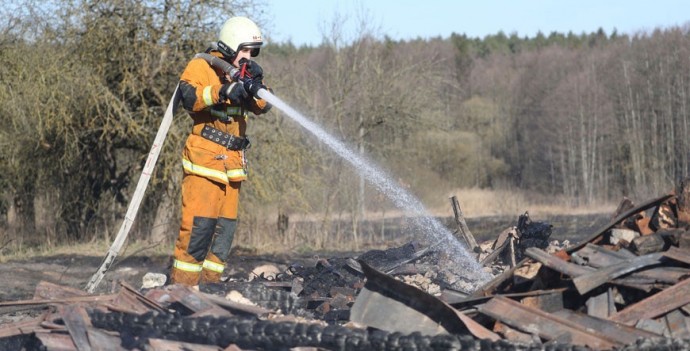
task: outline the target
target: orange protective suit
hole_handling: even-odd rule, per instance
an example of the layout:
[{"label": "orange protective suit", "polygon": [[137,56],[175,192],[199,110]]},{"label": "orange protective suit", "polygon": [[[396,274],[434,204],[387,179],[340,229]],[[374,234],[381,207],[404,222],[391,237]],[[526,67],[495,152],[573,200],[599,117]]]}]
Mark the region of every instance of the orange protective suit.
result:
[{"label": "orange protective suit", "polygon": [[[247,178],[244,149],[234,150],[218,143],[218,138],[208,137],[209,131],[231,137],[245,137],[248,111],[258,115],[267,112],[270,107],[265,100],[247,97],[239,107],[220,99],[219,92],[223,83],[228,83],[224,73],[219,69],[212,67],[203,58],[195,58],[190,61],[180,77],[180,88],[183,105],[194,121],[192,131],[186,141],[183,153],[182,210],[180,230],[175,246],[171,282],[193,285],[203,282],[218,282],[224,269],[237,225],[237,217],[241,182]],[[211,50],[212,55],[223,58],[220,53]]]}]

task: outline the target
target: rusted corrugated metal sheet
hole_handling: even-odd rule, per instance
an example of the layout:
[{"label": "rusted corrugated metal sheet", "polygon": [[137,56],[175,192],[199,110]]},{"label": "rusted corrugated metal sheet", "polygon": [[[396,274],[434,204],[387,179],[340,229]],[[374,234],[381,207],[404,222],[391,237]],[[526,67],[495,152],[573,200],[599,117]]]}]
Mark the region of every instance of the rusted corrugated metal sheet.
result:
[{"label": "rusted corrugated metal sheet", "polygon": [[[458,313],[449,306],[436,298],[424,292],[377,271],[360,261],[360,265],[367,278],[367,282],[357,298],[350,312],[350,319],[357,323],[393,332],[420,332],[427,335],[435,335],[443,333],[449,333],[464,334],[473,332],[469,328],[475,329],[474,333],[497,338],[494,334],[477,324],[465,325],[466,319],[459,317]],[[390,318],[391,314],[398,317]]]},{"label": "rusted corrugated metal sheet", "polygon": [[618,277],[645,267],[658,264],[661,257],[661,253],[656,253],[625,260],[610,266],[585,274],[580,275],[574,278],[573,282],[578,291],[582,294],[584,294]]},{"label": "rusted corrugated metal sheet", "polygon": [[690,250],[686,249],[682,249],[677,247],[671,247],[666,251],[664,252],[664,256],[671,259],[688,264],[690,264]]}]

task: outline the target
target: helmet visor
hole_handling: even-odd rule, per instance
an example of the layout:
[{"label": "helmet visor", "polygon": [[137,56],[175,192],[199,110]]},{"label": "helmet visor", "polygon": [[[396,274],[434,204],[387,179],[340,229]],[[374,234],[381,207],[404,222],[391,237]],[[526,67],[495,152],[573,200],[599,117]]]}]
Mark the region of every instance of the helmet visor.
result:
[{"label": "helmet visor", "polygon": [[244,49],[251,49],[250,54],[251,57],[255,57],[259,55],[260,49],[261,45],[262,46],[263,42],[249,42],[245,43],[241,43],[238,47],[238,51]]}]

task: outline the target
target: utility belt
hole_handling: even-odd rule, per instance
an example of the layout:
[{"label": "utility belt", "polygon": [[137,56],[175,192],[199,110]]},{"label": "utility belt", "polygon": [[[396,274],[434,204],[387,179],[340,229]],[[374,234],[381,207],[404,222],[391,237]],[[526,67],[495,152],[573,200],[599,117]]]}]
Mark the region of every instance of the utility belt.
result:
[{"label": "utility belt", "polygon": [[221,131],[212,127],[205,125],[201,132],[201,136],[206,139],[223,146],[231,150],[244,150],[250,147],[251,144],[248,138],[235,136]]}]

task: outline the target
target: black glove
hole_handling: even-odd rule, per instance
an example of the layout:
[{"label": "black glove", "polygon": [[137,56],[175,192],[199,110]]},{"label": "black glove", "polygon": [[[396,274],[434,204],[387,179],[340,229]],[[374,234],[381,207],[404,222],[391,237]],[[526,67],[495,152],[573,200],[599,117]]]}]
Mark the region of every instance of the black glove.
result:
[{"label": "black glove", "polygon": [[240,83],[228,83],[222,85],[219,94],[221,100],[230,100],[232,105],[241,105],[248,96],[246,88]]},{"label": "black glove", "polygon": [[248,61],[247,66],[247,70],[251,76],[251,77],[254,81],[258,81],[260,84],[263,80],[263,70],[261,66],[257,63],[253,61]]},{"label": "black glove", "polygon": [[260,98],[257,94],[260,89],[266,89],[268,88],[264,85],[263,85],[261,81],[257,81],[253,79],[245,79],[244,83],[243,83],[245,91],[251,96],[256,98]]}]

